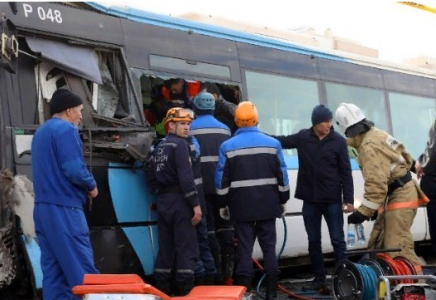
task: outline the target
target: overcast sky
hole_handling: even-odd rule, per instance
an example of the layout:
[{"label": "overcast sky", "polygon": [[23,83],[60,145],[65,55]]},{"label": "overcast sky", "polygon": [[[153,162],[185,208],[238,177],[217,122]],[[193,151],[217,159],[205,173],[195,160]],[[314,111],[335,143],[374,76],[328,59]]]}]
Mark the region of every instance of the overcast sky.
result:
[{"label": "overcast sky", "polygon": [[[271,0],[264,1],[222,0],[151,0],[137,1],[126,0],[122,1],[98,1],[102,4],[121,6],[128,6],[160,14],[176,16],[188,13],[196,13],[229,18],[235,20],[267,26],[268,28],[295,29],[303,27],[310,27],[315,29],[316,33],[323,34],[326,29],[331,29],[334,35],[354,40],[364,45],[378,49],[380,58],[384,60],[400,62],[407,58],[412,58],[424,55],[436,58],[436,14],[424,11],[397,3],[399,1],[387,0]],[[436,0],[418,0],[416,2],[436,8]]]}]

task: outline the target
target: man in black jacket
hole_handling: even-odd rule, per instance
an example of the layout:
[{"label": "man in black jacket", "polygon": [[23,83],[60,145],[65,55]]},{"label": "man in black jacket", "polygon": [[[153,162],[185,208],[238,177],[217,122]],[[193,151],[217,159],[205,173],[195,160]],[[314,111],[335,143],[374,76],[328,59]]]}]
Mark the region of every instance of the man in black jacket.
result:
[{"label": "man in black jacket", "polygon": [[350,161],[345,138],[334,131],[331,123],[333,114],[328,108],[321,104],[314,108],[312,114],[312,128],[304,129],[295,134],[287,136],[276,136],[284,149],[298,149],[299,167],[295,197],[304,201],[302,211],[306,231],[308,235],[308,249],[315,278],[309,289],[319,290],[324,288],[326,277],[321,241],[321,221],[323,215],[328,227],[336,263],[345,258],[346,245],[343,227],[344,225],[343,212],[352,212],[354,208],[354,192]]}]

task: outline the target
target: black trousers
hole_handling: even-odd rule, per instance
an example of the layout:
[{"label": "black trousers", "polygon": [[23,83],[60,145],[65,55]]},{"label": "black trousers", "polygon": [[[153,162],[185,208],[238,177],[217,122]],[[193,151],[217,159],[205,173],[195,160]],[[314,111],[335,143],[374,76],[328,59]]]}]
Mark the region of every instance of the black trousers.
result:
[{"label": "black trousers", "polygon": [[272,219],[253,222],[236,222],[235,227],[236,234],[238,241],[238,246],[236,247],[235,264],[236,265],[235,272],[236,276],[245,276],[252,277],[254,273],[252,258],[253,248],[256,238],[257,237],[260,246],[262,250],[264,262],[265,273],[268,275],[277,275],[279,272],[277,259],[275,251],[277,238],[276,235],[276,218]]},{"label": "black trousers", "polygon": [[198,245],[196,228],[191,222],[193,215],[193,210],[182,196],[181,194],[171,193],[159,195],[157,202],[158,223],[159,249],[154,268],[154,276],[155,280],[160,281],[169,280],[172,276],[172,269],[174,258],[176,261],[176,281],[181,282],[189,282],[193,281],[197,261],[199,257],[199,245]]}]

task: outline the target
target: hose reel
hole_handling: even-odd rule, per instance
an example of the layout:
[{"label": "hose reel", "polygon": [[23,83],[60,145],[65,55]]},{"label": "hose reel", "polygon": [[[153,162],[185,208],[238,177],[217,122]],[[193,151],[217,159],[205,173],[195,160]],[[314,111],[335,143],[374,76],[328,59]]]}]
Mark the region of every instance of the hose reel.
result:
[{"label": "hose reel", "polygon": [[[332,285],[334,297],[339,300],[369,300],[374,299],[377,291],[377,281],[380,276],[393,276],[416,275],[417,273],[412,263],[404,257],[397,257],[393,259],[385,254],[377,253],[373,259],[366,259],[362,260],[358,263],[354,263],[348,260],[342,260],[335,268],[332,279]],[[402,283],[405,284],[412,283],[415,281],[410,278],[404,278],[393,283],[396,284]]]}]

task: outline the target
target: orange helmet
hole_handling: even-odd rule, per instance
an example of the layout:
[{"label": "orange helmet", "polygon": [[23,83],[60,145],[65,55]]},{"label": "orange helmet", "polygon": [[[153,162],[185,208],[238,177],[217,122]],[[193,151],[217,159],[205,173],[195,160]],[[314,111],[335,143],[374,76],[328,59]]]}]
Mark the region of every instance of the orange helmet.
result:
[{"label": "orange helmet", "polygon": [[187,122],[191,122],[194,118],[194,113],[192,110],[184,108],[176,107],[172,107],[174,108],[171,108],[167,111],[166,118],[165,122],[166,124],[171,121],[174,122],[183,122],[183,121]]},{"label": "orange helmet", "polygon": [[258,114],[257,110],[255,106],[252,102],[246,101],[239,103],[235,110],[235,122],[238,127],[250,127],[254,126],[258,124]]}]

